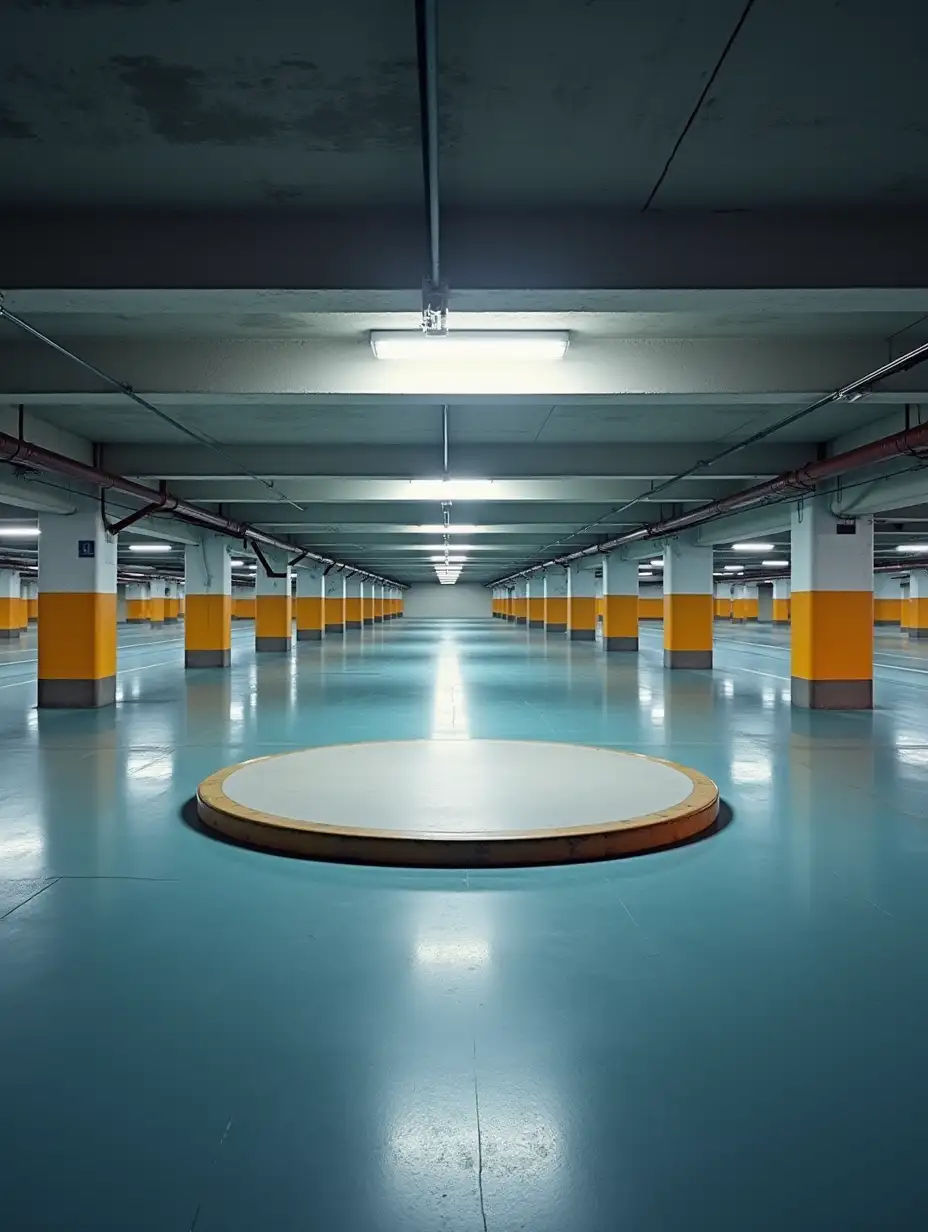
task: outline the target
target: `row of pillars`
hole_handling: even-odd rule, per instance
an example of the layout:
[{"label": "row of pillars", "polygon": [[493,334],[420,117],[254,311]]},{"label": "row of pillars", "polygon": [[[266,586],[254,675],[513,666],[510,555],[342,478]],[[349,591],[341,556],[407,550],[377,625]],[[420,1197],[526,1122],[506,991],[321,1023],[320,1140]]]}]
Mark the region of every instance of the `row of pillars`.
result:
[{"label": "row of pillars", "polygon": [[[773,596],[773,622],[791,627],[792,704],[803,709],[870,709],[873,703],[873,630],[887,584],[878,578],[874,595],[872,518],[837,519],[830,513],[828,496],[815,496],[797,506],[792,516],[791,579],[776,583]],[[711,669],[713,660],[713,625],[717,616],[743,622],[757,619],[757,586],[736,585],[735,594],[721,597],[713,575],[713,548],[681,538],[671,541],[663,551],[663,665],[670,669]],[[586,557],[567,566],[554,566],[493,592],[494,617],[564,635],[575,641],[595,641],[597,608],[594,561]],[[638,649],[638,562],[613,554],[602,557],[602,644],[605,651],[634,652]],[[909,628],[928,632],[928,571],[912,571]]]},{"label": "row of pillars", "polygon": [[[117,539],[108,533],[98,511],[67,515],[40,514],[39,581],[23,583],[17,571],[0,570],[0,637],[17,636],[32,617],[38,630],[38,703],[40,707],[97,707],[115,703],[117,648]],[[291,648],[295,618],[297,640],[318,640],[403,616],[402,590],[320,566],[292,570],[283,554],[268,553],[269,574],[259,565],[253,600],[238,591],[236,604],[248,604],[255,623],[255,647],[257,652],[287,653]],[[233,602],[229,540],[206,534],[185,550],[185,585],[159,579],[126,587],[126,623],[158,625],[183,620],[186,668],[221,668],[230,666]]]}]

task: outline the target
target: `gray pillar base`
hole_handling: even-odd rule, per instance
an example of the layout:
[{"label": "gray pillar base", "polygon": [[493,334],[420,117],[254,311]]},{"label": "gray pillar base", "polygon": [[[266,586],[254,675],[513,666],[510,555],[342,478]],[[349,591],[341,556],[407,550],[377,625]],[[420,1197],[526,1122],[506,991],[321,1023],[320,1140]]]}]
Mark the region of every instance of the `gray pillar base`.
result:
[{"label": "gray pillar base", "polygon": [[546,633],[565,634],[567,630],[566,624],[550,623],[545,625]]},{"label": "gray pillar base", "polygon": [[344,632],[344,625],[342,624],[325,625],[325,637],[343,636]]},{"label": "gray pillar base", "polygon": [[883,627],[900,627],[900,620],[875,620],[873,625]]},{"label": "gray pillar base", "polygon": [[908,630],[908,636],[910,640],[923,640],[928,639],[928,628],[910,628]]},{"label": "gray pillar base", "polygon": [[0,629],[0,641],[19,639],[22,631],[20,628],[11,628],[7,629]]},{"label": "gray pillar base", "polygon": [[214,650],[185,650],[185,668],[222,668],[230,666],[231,660],[231,650],[225,650],[218,649]]},{"label": "gray pillar base", "polygon": [[358,621],[345,621],[345,628],[348,630],[360,630],[362,627],[362,623]]},{"label": "gray pillar base", "polygon": [[625,637],[603,637],[603,649],[606,651],[617,651],[634,652],[638,650],[638,637],[623,636]]},{"label": "gray pillar base", "polygon": [[515,622],[518,625],[527,625],[527,620],[523,617],[516,617]]},{"label": "gray pillar base", "polygon": [[801,678],[791,677],[791,703],[793,707],[806,709],[847,710],[869,710],[873,708],[873,693],[872,680],[830,681],[812,681]]},{"label": "gray pillar base", "polygon": [[125,623],[130,624],[137,625],[148,624],[149,622],[147,618],[127,618]]},{"label": "gray pillar base", "polygon": [[383,622],[383,618],[379,616],[376,616],[372,618],[372,623],[381,623]]},{"label": "gray pillar base", "polygon": [[318,628],[314,629],[307,628],[303,629],[297,628],[297,641],[318,641],[322,640],[323,630]]},{"label": "gray pillar base", "polygon": [[362,622],[363,627],[367,627],[372,626],[374,622],[372,618],[365,618]]},{"label": "gray pillar base", "polygon": [[783,627],[787,627],[791,624],[789,620],[774,620],[770,622],[773,626]]},{"label": "gray pillar base", "polygon": [[595,633],[595,629],[570,629],[570,640],[585,641],[594,642],[596,637]]},{"label": "gray pillar base", "polygon": [[529,628],[544,628],[544,622],[537,620],[533,620],[528,622]]},{"label": "gray pillar base", "polygon": [[39,679],[37,685],[37,700],[39,708],[101,708],[115,703],[116,687],[116,676],[89,680],[69,679]]},{"label": "gray pillar base", "polygon": [[671,669],[677,669],[698,670],[711,669],[713,665],[713,658],[712,651],[703,651],[669,650],[665,649],[663,655],[663,667]]},{"label": "gray pillar base", "polygon": [[286,653],[290,651],[292,647],[292,639],[288,637],[262,637],[256,636],[255,643],[255,650],[259,653]]},{"label": "gray pillar base", "polygon": [[178,617],[166,617],[163,622],[165,624],[174,624],[178,623],[179,619]]}]

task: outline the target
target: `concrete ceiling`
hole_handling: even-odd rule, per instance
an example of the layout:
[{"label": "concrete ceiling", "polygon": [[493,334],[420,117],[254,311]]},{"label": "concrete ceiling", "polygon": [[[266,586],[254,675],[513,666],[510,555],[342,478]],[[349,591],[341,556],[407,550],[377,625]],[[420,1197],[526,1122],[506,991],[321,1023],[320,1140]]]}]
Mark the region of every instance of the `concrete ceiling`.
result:
[{"label": "concrete ceiling", "polygon": [[[264,527],[291,541],[406,581],[430,579],[441,519],[442,407],[447,407],[450,479],[473,482],[452,498],[453,546],[467,544],[464,578],[484,582],[558,552],[584,546],[919,420],[928,404],[928,367],[891,380],[859,403],[835,403],[652,498],[648,490],[928,339],[928,255],[922,215],[928,200],[928,124],[921,121],[928,10],[915,3],[844,0],[810,6],[790,0],[745,1],[545,0],[522,6],[489,0],[439,4],[442,255],[454,327],[569,329],[572,343],[563,363],[511,374],[475,366],[434,377],[374,360],[367,342],[372,328],[416,328],[425,262],[413,5],[361,0],[299,6],[280,0],[228,5],[215,0],[8,0],[0,49],[0,266],[7,306],[221,446],[223,458],[0,321],[0,429],[14,431],[22,404],[28,435],[49,447],[169,486],[180,496]],[[921,532],[919,498],[879,523],[878,551]],[[783,523],[762,536],[783,553]],[[253,475],[273,481],[277,500]]]}]

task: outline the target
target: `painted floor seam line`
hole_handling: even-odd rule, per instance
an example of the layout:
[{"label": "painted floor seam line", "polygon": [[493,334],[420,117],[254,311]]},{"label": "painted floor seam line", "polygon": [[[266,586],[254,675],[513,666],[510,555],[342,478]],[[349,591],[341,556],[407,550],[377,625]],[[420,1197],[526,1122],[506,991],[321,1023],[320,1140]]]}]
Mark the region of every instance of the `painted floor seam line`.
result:
[{"label": "painted floor seam line", "polygon": [[2,916],[0,916],[0,923],[9,918],[12,914],[30,902],[59,881],[61,879],[57,877],[51,879],[22,902],[12,908]]},{"label": "painted floor seam line", "polygon": [[476,1031],[473,1040],[474,1088],[478,1154],[478,1192],[483,1232],[488,1232],[484,1193],[483,1176],[482,1130],[480,1114],[477,1069],[476,1040]]}]

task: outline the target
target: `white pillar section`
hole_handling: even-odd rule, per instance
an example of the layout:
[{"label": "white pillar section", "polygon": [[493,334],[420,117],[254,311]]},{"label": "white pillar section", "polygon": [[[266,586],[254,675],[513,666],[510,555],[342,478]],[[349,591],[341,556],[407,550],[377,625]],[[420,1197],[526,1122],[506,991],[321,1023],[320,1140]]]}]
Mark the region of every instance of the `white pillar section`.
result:
[{"label": "white pillar section", "polygon": [[533,574],[526,581],[526,614],[528,626],[532,628],[544,628],[544,597],[543,592],[544,586],[543,577],[539,574]]},{"label": "white pillar section", "polygon": [[0,641],[19,640],[22,624],[20,615],[21,603],[21,580],[18,570],[0,569]]},{"label": "white pillar section", "polygon": [[923,640],[928,639],[928,569],[913,569],[910,573],[909,583],[908,630],[908,638],[914,640]]},{"label": "white pillar section", "polygon": [[228,667],[231,659],[231,612],[232,604],[231,565],[227,539],[208,535],[196,544],[188,545],[185,550],[185,666],[189,668]]},{"label": "white pillar section", "polygon": [[38,665],[38,706],[89,708],[114,704],[116,691],[117,583],[117,543],[106,531],[99,511],[84,511],[65,516],[40,513]]},{"label": "white pillar section", "polygon": [[177,623],[179,619],[179,590],[178,583],[172,579],[165,582],[165,605],[164,624]]},{"label": "white pillar section", "polygon": [[345,578],[345,630],[354,630],[361,629],[363,621],[362,604],[362,585],[361,580],[356,574]]},{"label": "white pillar section", "polygon": [[626,560],[616,553],[604,557],[602,584],[603,650],[608,651],[638,651],[638,605],[639,583],[637,560]]},{"label": "white pillar section", "polygon": [[296,620],[298,641],[318,641],[322,639],[324,628],[324,567],[320,565],[312,565],[308,567],[296,570]]},{"label": "white pillar section", "polygon": [[567,629],[568,603],[568,583],[567,572],[562,566],[553,566],[545,571],[544,582],[544,617],[546,633],[565,633]]},{"label": "white pillar section", "polygon": [[901,622],[902,582],[900,577],[883,573],[874,575],[874,626],[899,626]]},{"label": "white pillar section", "polygon": [[790,581],[786,579],[778,579],[773,582],[773,603],[772,620],[775,625],[789,625],[790,617],[789,607],[790,603]]},{"label": "white pillar section", "polygon": [[664,549],[663,587],[664,591],[664,666],[673,669],[707,669],[712,667],[713,621],[713,547],[693,544],[685,540],[673,540]]},{"label": "white pillar section", "polygon": [[830,511],[831,493],[824,493],[799,504],[792,514],[791,531],[792,552],[791,643],[792,703],[794,707],[830,709],[872,709],[873,631],[873,521],[867,516],[849,522],[836,519]]},{"label": "white pillar section", "polygon": [[595,641],[596,631],[596,580],[590,561],[582,560],[571,564],[568,570],[568,635],[571,640],[586,641]]},{"label": "white pillar section", "polygon": [[260,653],[288,653],[292,646],[292,591],[293,575],[288,563],[290,557],[281,552],[266,551],[265,557],[272,572],[268,573],[259,560],[256,576],[255,650]]},{"label": "white pillar section", "polygon": [[344,573],[340,570],[331,569],[324,577],[324,625],[326,636],[340,636],[344,635],[345,621],[344,601],[345,597],[345,580]]}]

